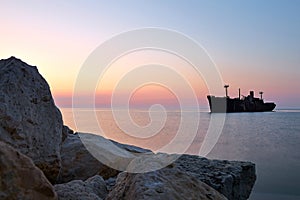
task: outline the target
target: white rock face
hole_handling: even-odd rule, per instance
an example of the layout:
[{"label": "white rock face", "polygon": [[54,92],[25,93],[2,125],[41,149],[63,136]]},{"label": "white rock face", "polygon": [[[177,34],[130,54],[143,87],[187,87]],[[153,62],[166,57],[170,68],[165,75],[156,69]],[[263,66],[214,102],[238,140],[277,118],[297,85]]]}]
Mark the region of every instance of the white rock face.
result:
[{"label": "white rock face", "polygon": [[[83,180],[88,178],[97,174],[101,175],[105,179],[116,176],[119,172],[118,169],[123,168],[124,170],[128,166],[131,161],[137,158],[136,154],[143,153],[147,153],[152,154],[151,150],[148,150],[133,146],[119,143],[104,138],[98,135],[91,134],[85,133],[80,133],[72,134],[72,132],[66,135],[61,147],[62,168],[59,182],[63,183],[78,179]],[[95,155],[102,159],[98,160],[94,157]],[[93,156],[89,150],[93,150]],[[117,168],[111,168],[111,166],[115,167]],[[104,160],[104,163],[100,162]],[[108,166],[104,165],[108,163]],[[84,145],[82,140],[84,140]]]},{"label": "white rock face", "polygon": [[61,114],[55,105],[48,85],[44,78],[40,75],[36,67],[28,65],[20,60],[13,57],[8,59],[0,60],[0,140],[11,145],[22,153],[31,158],[34,162],[45,174],[50,181],[54,183],[58,176],[61,164],[60,151],[60,145],[62,138],[62,128],[63,124]]},{"label": "white rock face", "polygon": [[11,146],[0,141],[0,199],[4,199],[11,200],[15,199],[30,200],[34,199],[53,200],[58,199],[53,187],[44,175],[42,171],[33,164],[32,160],[11,147]]}]

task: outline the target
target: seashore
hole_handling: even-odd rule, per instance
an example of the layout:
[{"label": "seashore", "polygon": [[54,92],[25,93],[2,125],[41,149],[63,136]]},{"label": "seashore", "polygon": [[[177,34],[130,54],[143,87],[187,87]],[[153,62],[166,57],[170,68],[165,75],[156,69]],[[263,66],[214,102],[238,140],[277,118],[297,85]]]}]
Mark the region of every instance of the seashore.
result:
[{"label": "seashore", "polygon": [[[239,200],[248,199],[256,179],[255,164],[249,162],[221,160],[213,160],[193,155],[173,155],[161,153],[156,154],[149,150],[134,146],[120,143],[89,133],[75,133],[64,125],[60,111],[55,104],[49,86],[44,78],[39,73],[37,67],[29,65],[17,58],[11,57],[7,59],[0,60],[0,162],[1,170],[0,199],[222,199]],[[130,173],[130,169],[147,165],[139,160],[139,155],[152,155],[146,164],[156,166],[160,160],[165,160],[173,156],[179,156],[174,162],[161,169],[144,173]],[[89,137],[93,143],[103,155],[109,153],[109,163],[115,166],[123,166],[121,170],[112,168],[96,159],[87,149],[80,137]],[[160,159],[151,159],[153,156]]]}]

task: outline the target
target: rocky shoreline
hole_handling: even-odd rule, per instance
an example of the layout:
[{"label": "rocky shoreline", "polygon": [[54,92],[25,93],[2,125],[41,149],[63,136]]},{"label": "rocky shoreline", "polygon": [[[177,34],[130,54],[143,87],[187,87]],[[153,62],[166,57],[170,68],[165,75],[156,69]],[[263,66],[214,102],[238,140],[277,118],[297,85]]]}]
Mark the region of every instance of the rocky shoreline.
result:
[{"label": "rocky shoreline", "polygon": [[[256,179],[255,165],[249,162],[218,160],[211,160],[193,155],[182,155],[173,163],[161,169],[144,173],[130,173],[111,168],[93,157],[82,142],[81,137],[91,137],[102,152],[107,152],[111,155],[108,159],[110,163],[122,165],[135,161],[139,154],[145,154],[154,155],[152,151],[130,145],[122,144],[104,138],[100,136],[84,133],[75,133],[63,124],[61,113],[54,103],[49,86],[46,81],[39,73],[36,67],[27,64],[14,57],[0,61],[0,173],[1,177],[0,186],[0,199],[143,199],[220,199],[241,200],[248,199]],[[161,153],[154,156],[167,159],[171,155]],[[158,160],[151,160],[151,164],[155,165]]]}]

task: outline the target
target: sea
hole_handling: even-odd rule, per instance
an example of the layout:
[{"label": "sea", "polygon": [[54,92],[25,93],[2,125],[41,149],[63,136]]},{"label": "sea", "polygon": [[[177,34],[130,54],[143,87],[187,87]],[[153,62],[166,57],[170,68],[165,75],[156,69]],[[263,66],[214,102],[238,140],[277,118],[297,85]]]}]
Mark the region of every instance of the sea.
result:
[{"label": "sea", "polygon": [[[278,109],[273,112],[253,113],[229,113],[222,115],[222,119],[219,125],[218,134],[212,135],[215,137],[215,141],[205,156],[211,159],[220,159],[246,161],[250,161],[256,164],[256,170],[257,178],[249,200],[300,200],[300,109]],[[120,109],[114,112],[110,109],[103,109],[61,108],[64,123],[74,130],[80,132],[95,133],[120,142],[139,146],[150,149],[156,152],[162,150],[167,144],[178,145],[183,144],[187,146],[183,153],[202,155],[201,151],[201,147],[207,135],[212,133],[209,130],[213,120],[219,114],[211,114],[208,109],[203,109],[198,112],[191,110],[181,111],[177,110],[159,111],[153,111],[138,109],[133,109],[129,111]],[[174,140],[178,134],[182,134],[182,130],[185,137],[178,137],[183,141]],[[186,122],[181,126],[182,121]],[[195,123],[197,126],[195,130]]]}]

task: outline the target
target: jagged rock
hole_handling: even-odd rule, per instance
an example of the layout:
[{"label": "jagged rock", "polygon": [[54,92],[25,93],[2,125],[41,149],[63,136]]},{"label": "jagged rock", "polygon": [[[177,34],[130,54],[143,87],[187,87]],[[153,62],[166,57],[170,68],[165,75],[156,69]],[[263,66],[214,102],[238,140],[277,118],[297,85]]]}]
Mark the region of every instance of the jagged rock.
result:
[{"label": "jagged rock", "polygon": [[107,190],[105,182],[101,176],[96,175],[90,178],[85,181],[79,180],[74,180],[70,182],[62,184],[58,184],[54,186],[55,190],[57,193],[59,199],[62,200],[99,200],[104,199],[107,195]]},{"label": "jagged rock", "polygon": [[36,167],[30,158],[24,155],[18,151],[12,148],[11,146],[0,141],[0,199],[5,200],[9,200],[20,199],[25,200],[38,199],[53,200],[57,199],[57,196],[52,185],[49,182],[40,169]]},{"label": "jagged rock", "polygon": [[117,176],[115,177],[111,177],[105,180],[106,186],[108,191],[112,191],[111,190],[113,187],[114,185],[115,187]]},{"label": "jagged rock", "polygon": [[174,162],[175,161],[181,156],[177,154],[155,153],[157,154],[145,154],[136,158],[130,162],[126,169],[127,172],[134,173],[141,173],[154,171],[167,167],[172,167]]},{"label": "jagged rock", "polygon": [[77,179],[84,180],[88,178],[97,174],[102,176],[105,180],[106,179],[117,176],[119,170],[108,166],[102,163],[91,154],[83,143],[81,139],[83,136],[85,141],[90,140],[92,145],[95,145],[95,151],[101,155],[103,159],[108,159],[107,163],[112,164],[109,166],[116,166],[116,164],[125,165],[129,162],[136,157],[135,154],[145,152],[151,152],[150,150],[146,150],[141,148],[129,145],[123,144],[118,143],[104,138],[98,135],[83,133],[77,133],[75,134],[68,134],[62,145],[61,151],[62,165],[62,169],[60,175],[60,182],[62,183],[67,182],[71,180]]},{"label": "jagged rock", "polygon": [[111,142],[120,148],[132,153],[136,153],[138,155],[141,153],[154,153],[151,150],[147,149],[146,149],[132,145],[125,144],[119,143],[113,140],[110,140]]},{"label": "jagged rock", "polygon": [[73,135],[74,133],[75,132],[68,127],[69,126],[63,125],[62,134],[62,142],[64,142],[66,138],[67,138],[69,134]]},{"label": "jagged rock", "polygon": [[59,172],[61,163],[60,154],[60,145],[62,138],[62,117],[60,112],[55,105],[48,85],[44,79],[39,73],[36,67],[27,64],[16,58],[12,57],[8,59],[0,60],[0,140],[11,145],[22,153],[30,157],[36,165],[40,168],[51,182],[55,182]]},{"label": "jagged rock", "polygon": [[175,200],[178,199],[182,200],[187,199],[216,200],[227,199],[224,196],[209,186],[195,178],[190,176],[185,173],[181,172],[177,169],[173,168],[165,168],[160,170],[146,173],[135,174],[123,172],[119,174],[115,185],[108,195],[106,199],[109,200],[119,199],[122,200],[129,200],[134,199],[138,200],[167,199],[171,199]]},{"label": "jagged rock", "polygon": [[[11,153],[11,149],[0,154],[1,161],[0,170],[1,175],[0,188],[0,199],[30,199],[56,199],[56,194],[43,175],[32,163],[24,154],[31,158],[36,166],[40,168],[51,182],[66,182],[76,179],[82,179],[57,186],[61,198],[75,197],[71,188],[78,188],[80,198],[105,198],[94,190],[96,185],[102,185],[103,180],[99,181],[99,177],[90,179],[86,182],[81,181],[97,174],[103,175],[112,190],[109,196],[110,199],[119,197],[123,199],[135,198],[140,199],[161,198],[182,199],[191,198],[214,199],[218,198],[223,199],[225,198],[202,182],[206,183],[220,192],[230,199],[248,199],[256,178],[254,164],[247,162],[239,162],[210,160],[196,156],[184,155],[173,164],[162,170],[140,174],[123,173],[119,175],[115,187],[115,178],[120,171],[140,171],[141,167],[146,171],[156,168],[170,162],[174,159],[174,155],[160,154],[154,154],[150,151],[135,146],[118,143],[93,134],[74,134],[67,126],[63,126],[62,117],[55,105],[48,84],[39,73],[36,67],[28,65],[17,58],[12,57],[5,60],[0,60],[0,140],[12,146],[21,152]],[[14,156],[19,158],[20,163],[14,161]],[[101,158],[102,163],[93,156]]]},{"label": "jagged rock", "polygon": [[[84,180],[95,175],[99,173],[104,166],[103,164],[93,157],[85,147],[80,139],[79,134],[68,134],[66,138],[62,144],[61,152],[62,164],[62,169],[60,175],[60,180],[59,182],[63,183],[68,182],[72,180]],[[115,176],[117,173],[115,171]]]},{"label": "jagged rock", "polygon": [[256,179],[255,169],[255,165],[250,162],[233,161],[221,160],[209,160],[209,159],[193,155],[182,155],[175,163],[175,167],[182,171],[186,172],[191,176],[200,180],[204,182],[218,191],[231,200],[245,200],[249,198],[251,191]]},{"label": "jagged rock", "polygon": [[147,156],[139,157],[133,160],[128,166],[126,170],[130,172],[137,171],[137,169],[143,168],[145,171],[149,171],[157,169],[161,166],[165,167],[167,163],[170,163],[169,166],[173,166],[177,168],[181,171],[183,171],[205,183],[212,187],[224,195],[229,199],[240,200],[248,199],[256,179],[255,168],[255,164],[248,162],[235,161],[217,160],[212,160],[194,155],[180,155],[172,154],[159,153]]},{"label": "jagged rock", "polygon": [[[171,155],[162,153],[154,154],[147,150],[136,147],[130,145],[126,145],[115,142],[111,143],[106,139],[100,136],[89,134],[81,134],[82,136],[90,138],[96,146],[101,155],[107,156],[107,150],[112,155],[108,157],[111,159],[111,163],[116,162],[123,163],[126,167],[125,171],[137,171],[141,168],[145,169],[145,171],[150,171],[164,165],[164,163],[171,163],[169,167],[173,166],[181,171],[185,172],[190,176],[195,178],[207,184],[226,196],[229,199],[247,199],[250,194],[256,178],[255,171],[255,165],[249,162],[210,160],[202,157],[191,155]],[[115,184],[114,177],[120,172],[117,170],[106,166],[93,157],[83,144],[78,134],[69,134],[62,147],[63,168],[62,173],[62,182],[64,182],[75,179],[79,179],[83,180],[96,174],[100,175],[107,179],[112,178],[108,181],[109,189]],[[124,151],[120,152],[118,150],[114,151],[114,144],[121,148]],[[149,153],[142,157],[137,157],[138,153]],[[172,164],[172,160],[177,160]],[[128,159],[120,159],[119,157]]]}]

